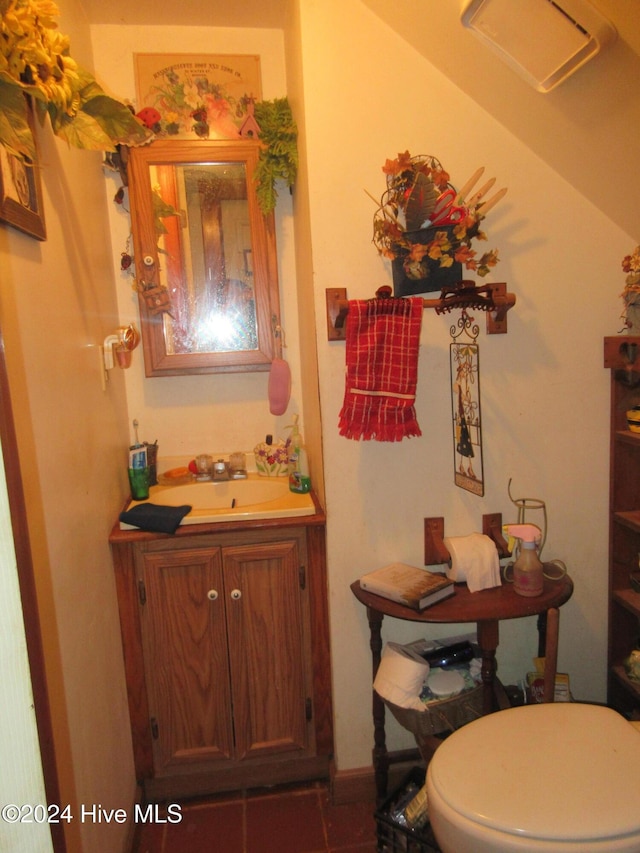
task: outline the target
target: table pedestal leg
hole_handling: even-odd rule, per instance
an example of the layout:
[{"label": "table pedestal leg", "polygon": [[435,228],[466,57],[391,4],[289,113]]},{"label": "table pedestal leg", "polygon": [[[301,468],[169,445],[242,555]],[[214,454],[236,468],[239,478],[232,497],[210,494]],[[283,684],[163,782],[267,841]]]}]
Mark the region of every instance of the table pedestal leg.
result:
[{"label": "table pedestal leg", "polygon": [[482,661],[481,677],[484,686],[483,699],[483,714],[492,713],[495,709],[495,696],[494,685],[497,668],[496,659],[496,651],[499,640],[499,624],[497,620],[485,620],[477,623],[478,643],[481,651]]},{"label": "table pedestal leg", "polygon": [[538,639],[538,657],[545,657],[547,624],[547,611],[544,611],[539,614],[537,619]]},{"label": "table pedestal leg", "polygon": [[[385,707],[383,701],[374,690],[372,696],[372,712],[374,727],[374,747],[372,752],[377,798],[379,802],[386,796],[388,783],[389,758],[386,744],[385,721]],[[372,679],[374,682],[381,659],[382,645],[381,628],[384,614],[367,607],[367,616],[370,632],[370,647],[372,655]]]},{"label": "table pedestal leg", "polygon": [[559,629],[559,608],[550,608],[547,612],[546,639],[545,648],[545,664],[544,687],[543,697],[545,703],[554,701],[556,672],[557,668],[558,643]]}]

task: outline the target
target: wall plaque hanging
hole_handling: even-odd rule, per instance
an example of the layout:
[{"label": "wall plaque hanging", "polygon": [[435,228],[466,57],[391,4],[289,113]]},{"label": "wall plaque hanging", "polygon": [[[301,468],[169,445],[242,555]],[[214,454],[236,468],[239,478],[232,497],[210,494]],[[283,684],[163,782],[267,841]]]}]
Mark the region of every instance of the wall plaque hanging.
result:
[{"label": "wall plaque hanging", "polygon": [[137,116],[158,136],[179,139],[224,139],[240,137],[243,124],[253,119],[249,107],[252,101],[261,99],[260,56],[254,55],[141,54],[134,54],[138,110]]},{"label": "wall plaque hanging", "polygon": [[[450,334],[453,341],[450,345],[451,391],[454,456],[454,481],[457,486],[480,496],[484,495],[480,398],[479,349],[477,342],[479,327],[463,307],[458,323],[450,327]],[[457,340],[464,336],[467,340]]]}]

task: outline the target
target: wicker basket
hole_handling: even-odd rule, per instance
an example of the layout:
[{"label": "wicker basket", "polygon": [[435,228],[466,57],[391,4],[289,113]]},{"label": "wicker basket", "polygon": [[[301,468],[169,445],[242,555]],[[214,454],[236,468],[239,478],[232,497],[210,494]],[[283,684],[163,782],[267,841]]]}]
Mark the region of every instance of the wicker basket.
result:
[{"label": "wicker basket", "polygon": [[480,684],[449,699],[433,702],[426,704],[424,711],[404,708],[397,706],[383,698],[385,704],[400,724],[414,734],[420,746],[422,739],[431,736],[453,731],[481,716],[483,709],[483,697],[484,685]]}]

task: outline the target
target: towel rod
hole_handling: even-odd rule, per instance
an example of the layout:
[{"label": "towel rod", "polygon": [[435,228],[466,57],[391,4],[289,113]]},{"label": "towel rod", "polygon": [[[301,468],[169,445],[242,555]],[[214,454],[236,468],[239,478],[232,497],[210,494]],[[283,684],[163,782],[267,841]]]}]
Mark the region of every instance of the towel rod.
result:
[{"label": "towel rod", "polygon": [[[442,290],[439,298],[423,298],[423,308],[428,309],[434,308],[437,314],[448,312],[456,308],[471,308],[487,312],[487,334],[503,334],[507,332],[507,311],[516,304],[516,294],[506,292],[506,283],[490,283],[477,285],[472,281],[463,281],[455,285],[447,287]],[[348,309],[347,288],[329,288],[325,290],[326,304],[328,340],[344,340],[345,336],[344,326]],[[379,288],[378,294],[384,288]]]}]

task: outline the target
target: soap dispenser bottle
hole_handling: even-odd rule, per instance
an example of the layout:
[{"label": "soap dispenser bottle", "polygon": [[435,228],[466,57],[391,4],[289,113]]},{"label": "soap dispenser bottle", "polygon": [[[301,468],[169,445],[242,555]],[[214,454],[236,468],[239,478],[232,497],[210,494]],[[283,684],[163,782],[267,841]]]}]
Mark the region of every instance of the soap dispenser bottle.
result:
[{"label": "soap dispenser bottle", "polygon": [[309,474],[308,461],[306,451],[303,443],[303,439],[298,426],[298,417],[297,413],[294,417],[294,421],[290,438],[288,463],[289,485],[290,491],[296,493],[308,493],[311,488],[311,482]]},{"label": "soap dispenser bottle", "polygon": [[533,597],[542,594],[544,583],[544,567],[538,556],[537,547],[540,541],[542,531],[534,524],[508,524],[504,526],[508,534],[521,540],[521,548],[520,553],[513,567],[513,579],[515,592],[522,596]]}]

